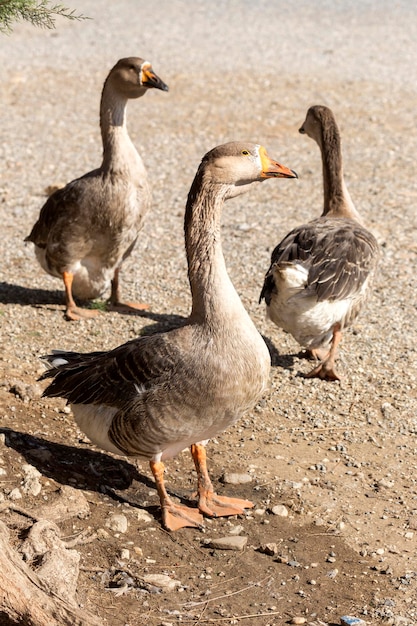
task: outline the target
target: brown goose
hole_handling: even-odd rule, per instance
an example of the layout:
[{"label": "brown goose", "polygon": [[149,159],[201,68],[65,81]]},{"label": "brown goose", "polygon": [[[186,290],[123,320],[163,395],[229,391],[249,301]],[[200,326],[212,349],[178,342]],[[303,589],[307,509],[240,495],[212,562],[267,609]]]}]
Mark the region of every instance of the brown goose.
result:
[{"label": "brown goose", "polygon": [[316,358],[322,360],[307,376],[332,380],[341,379],[335,368],[337,347],[341,339],[343,330],[353,322],[363,305],[376,268],[379,256],[379,248],[374,236],[363,226],[346,187],[343,176],[340,134],[332,111],[324,106],[313,106],[308,110],[306,118],[298,132],[306,134],[317,142],[321,150],[323,170],[324,208],[321,217],[294,229],[277,245],[271,256],[271,265],[266,275],[259,302],[264,298],[268,317],[281,328],[288,332]]},{"label": "brown goose", "polygon": [[128,99],[141,98],[150,87],[165,91],[169,88],[154,72],[149,62],[137,57],[130,57],[119,60],[107,76],[103,87],[100,108],[100,123],[103,146],[103,160],[100,167],[74,180],[52,194],[41,209],[39,217],[26,241],[34,242],[36,257],[46,273],[64,280],[67,319],[76,320],[96,315],[98,311],[80,308],[75,304],[74,295],[84,300],[100,297],[111,285],[110,303],[116,308],[147,308],[137,303],[120,303],[119,274],[121,263],[132,252],[145,216],[150,206],[151,194],[144,165],[128,134],[126,124],[126,107]]},{"label": "brown goose", "polygon": [[[207,471],[205,447],[207,440],[234,423],[244,412],[252,407],[265,390],[269,381],[270,361],[268,349],[245,309],[227,274],[220,238],[220,219],[224,201],[247,191],[251,184],[271,178],[295,178],[294,172],[270,159],[262,145],[232,142],[215,148],[203,158],[191,187],[187,201],[184,226],[189,279],[192,297],[192,309],[187,323],[182,327],[160,334],[138,338],[111,351],[86,354],[59,351],[45,357],[51,367],[41,378],[54,378],[43,395],[64,397],[71,404],[76,422],[92,441],[104,449],[118,454],[149,459],[161,502],[164,527],[171,530],[187,526],[201,526],[203,515],[224,516],[242,513],[245,508],[253,505],[249,501],[219,496],[215,493]],[[164,462],[190,445],[198,476],[198,509],[176,505],[169,496],[164,485]]]}]

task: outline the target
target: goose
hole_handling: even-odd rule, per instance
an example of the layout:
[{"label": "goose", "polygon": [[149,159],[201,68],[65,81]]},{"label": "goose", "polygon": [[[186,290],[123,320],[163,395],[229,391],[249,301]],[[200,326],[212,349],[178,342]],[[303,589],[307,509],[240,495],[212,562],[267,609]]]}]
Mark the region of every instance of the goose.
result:
[{"label": "goose", "polygon": [[144,217],[150,207],[151,195],[145,167],[128,134],[126,123],[126,108],[128,100],[142,97],[150,87],[168,92],[168,87],[154,72],[149,62],[137,57],[127,57],[119,60],[110,71],[103,85],[100,107],[100,124],[103,148],[102,166],[76,179],[52,193],[41,209],[38,219],[25,241],[34,243],[37,260],[46,273],[63,280],[65,290],[66,310],[65,315],[68,320],[78,320],[95,316],[99,311],[76,306],[74,295],[83,300],[90,300],[100,296],[111,286],[110,305],[116,309],[125,310],[149,308],[139,303],[123,303],[120,296],[119,275],[121,264],[131,254],[143,224]]},{"label": "goose", "polygon": [[328,107],[316,105],[309,108],[306,118],[299,131],[315,140],[321,150],[324,194],[324,208],[321,216],[292,230],[273,250],[269,269],[265,276],[259,302],[265,299],[267,317],[279,327],[291,334],[319,363],[307,376],[330,380],[341,380],[335,366],[338,346],[343,332],[356,318],[364,304],[376,270],[379,257],[379,248],[375,237],[365,228],[348,192],[343,175],[340,134],[333,112]]},{"label": "goose", "polygon": [[[245,309],[227,273],[220,237],[220,219],[224,201],[244,193],[252,184],[271,178],[297,178],[296,173],[270,158],[264,147],[252,143],[232,142],[214,148],[203,157],[188,194],[184,221],[185,243],[192,302],[190,315],[182,326],[163,333],[136,338],[108,352],[86,353],[55,351],[45,357],[49,367],[40,379],[53,378],[43,395],[49,397],[64,397],[71,406],[76,423],[92,442],[108,452],[149,460],[160,501],[163,525],[169,530],[176,530],[185,526],[200,527],[204,517],[235,515],[254,505],[249,501],[216,495],[208,473],[205,446],[209,439],[223,431],[254,405],[267,388],[270,369],[270,356],[267,346]],[[169,495],[164,483],[164,462],[190,446],[198,477],[198,509],[175,503]]]}]

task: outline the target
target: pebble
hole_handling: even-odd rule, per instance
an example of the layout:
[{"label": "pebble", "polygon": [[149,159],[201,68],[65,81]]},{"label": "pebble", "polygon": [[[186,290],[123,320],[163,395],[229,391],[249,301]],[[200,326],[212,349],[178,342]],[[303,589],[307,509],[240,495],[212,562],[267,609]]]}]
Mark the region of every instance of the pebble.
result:
[{"label": "pebble", "polygon": [[22,499],[22,495],[19,489],[18,488],[14,488],[9,494],[9,499],[13,501],[15,501],[21,499]]},{"label": "pebble", "polygon": [[290,620],[290,624],[298,625],[305,624],[306,622],[306,618],[299,616],[295,616]]},{"label": "pebble", "polygon": [[160,588],[167,591],[171,591],[176,589],[177,587],[181,587],[182,583],[178,580],[170,578],[168,575],[160,574],[148,574],[143,576],[143,580],[147,583]]},{"label": "pebble", "polygon": [[25,473],[25,477],[22,483],[22,489],[24,493],[29,495],[36,496],[41,492],[42,486],[39,480],[41,474],[34,466],[27,464],[22,465],[22,469]]},{"label": "pebble", "polygon": [[283,517],[287,517],[289,513],[288,514],[288,509],[283,505],[276,505],[272,507],[271,511],[274,515]]},{"label": "pebble", "polygon": [[248,540],[248,536],[229,536],[216,539],[208,540],[203,541],[203,545],[211,548],[225,550],[230,550],[239,551],[243,550],[246,545]]},{"label": "pebble", "polygon": [[232,535],[239,535],[242,531],[243,533],[244,527],[241,525],[235,525],[237,526],[232,526],[229,531],[229,534]]},{"label": "pebble", "polygon": [[288,564],[289,562],[289,560],[287,556],[280,555],[276,558],[276,562],[281,563]]},{"label": "pebble", "polygon": [[142,509],[137,509],[136,514],[137,520],[145,523],[149,523],[154,521],[154,518],[146,511]]},{"label": "pebble", "polygon": [[359,618],[351,616],[341,616],[340,621],[342,626],[366,626],[366,622]]},{"label": "pebble", "polygon": [[125,533],[128,528],[128,522],[127,517],[123,514],[112,514],[107,520],[105,525],[111,530],[115,532],[121,533]]},{"label": "pebble", "polygon": [[252,482],[252,476],[247,473],[238,473],[226,472],[222,477],[222,482],[229,484],[243,484]]},{"label": "pebble", "polygon": [[254,514],[260,517],[264,515],[266,513],[266,509],[264,508],[258,508],[254,510]]},{"label": "pebble", "polygon": [[270,556],[275,556],[278,552],[278,545],[275,543],[269,543],[265,544],[262,544],[259,549],[259,552],[266,554]]}]

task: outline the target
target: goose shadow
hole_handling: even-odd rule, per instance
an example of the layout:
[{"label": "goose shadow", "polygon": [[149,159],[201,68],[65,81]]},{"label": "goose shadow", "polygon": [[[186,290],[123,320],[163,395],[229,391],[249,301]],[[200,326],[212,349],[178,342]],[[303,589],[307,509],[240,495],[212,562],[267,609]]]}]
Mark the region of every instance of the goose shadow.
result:
[{"label": "goose shadow", "polygon": [[39,305],[63,305],[64,301],[63,292],[58,290],[49,290],[34,288],[28,288],[20,285],[4,282],[0,282],[0,303],[5,304],[9,304],[30,305],[34,306]]},{"label": "goose shadow", "polygon": [[[54,291],[49,290],[24,287],[20,285],[4,282],[0,282],[0,304],[10,304],[27,305],[36,308],[51,305],[65,306],[63,292],[58,290]],[[148,319],[156,323],[141,330],[141,334],[152,334],[169,330],[179,327],[185,324],[188,318],[183,316],[171,313],[165,314],[144,310],[135,310],[123,310],[117,311],[118,314]],[[88,306],[89,302],[83,302],[82,306]],[[111,311],[103,311],[104,315]]]},{"label": "goose shadow", "polygon": [[[44,476],[53,480],[58,484],[70,486],[74,488],[104,494],[117,502],[127,503],[131,506],[146,510],[156,518],[160,519],[160,505],[141,504],[149,499],[149,489],[155,490],[155,482],[146,475],[139,472],[134,464],[98,451],[52,442],[43,438],[8,428],[2,427],[0,431],[5,437],[5,445],[19,453],[29,464],[33,466]],[[187,496],[170,490],[172,494],[188,504],[193,505]]]},{"label": "goose shadow", "polygon": [[283,369],[292,370],[294,366],[295,358],[299,355],[293,354],[281,354],[272,341],[268,336],[261,335],[265,342],[269,351],[271,360],[271,367],[277,367]]}]

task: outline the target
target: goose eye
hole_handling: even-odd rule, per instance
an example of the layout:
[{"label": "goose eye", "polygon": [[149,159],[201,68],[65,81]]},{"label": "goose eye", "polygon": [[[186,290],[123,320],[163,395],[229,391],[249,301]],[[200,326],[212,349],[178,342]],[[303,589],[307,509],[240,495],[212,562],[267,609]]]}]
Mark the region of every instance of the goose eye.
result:
[{"label": "goose eye", "polygon": [[250,154],[248,150],[242,150],[241,154],[247,156]]}]

